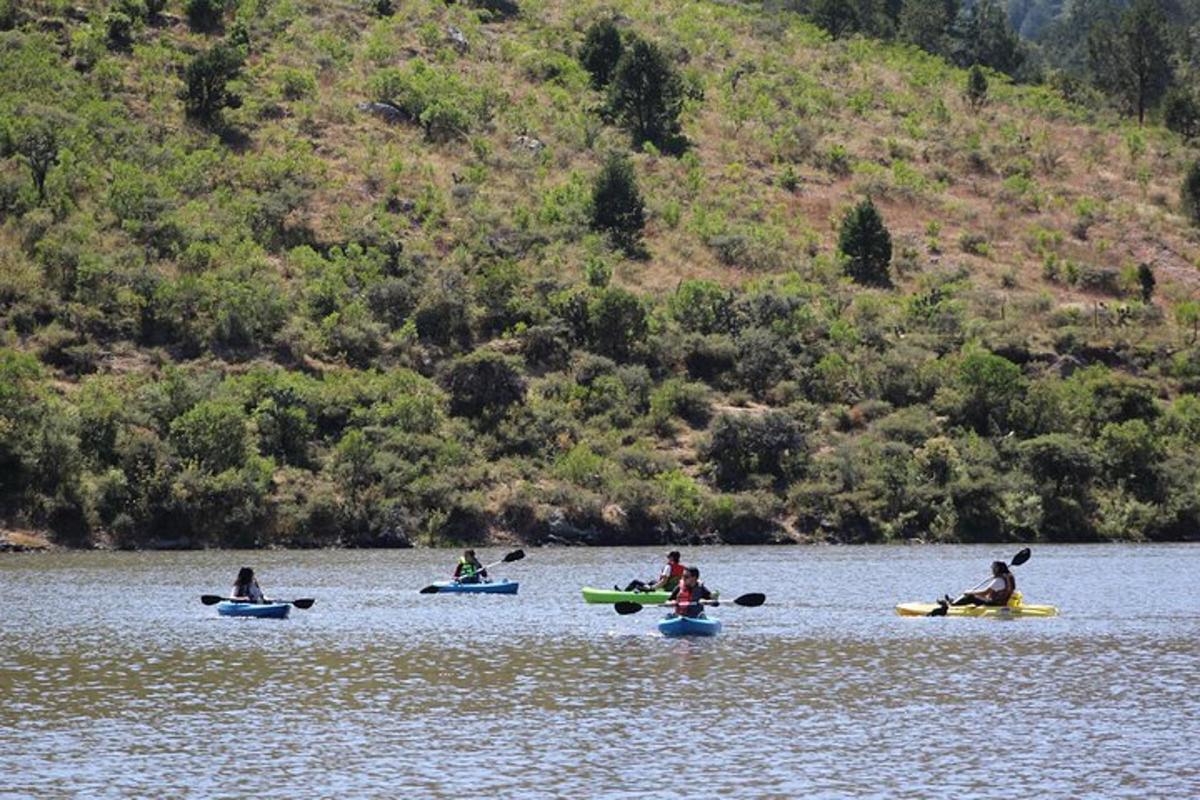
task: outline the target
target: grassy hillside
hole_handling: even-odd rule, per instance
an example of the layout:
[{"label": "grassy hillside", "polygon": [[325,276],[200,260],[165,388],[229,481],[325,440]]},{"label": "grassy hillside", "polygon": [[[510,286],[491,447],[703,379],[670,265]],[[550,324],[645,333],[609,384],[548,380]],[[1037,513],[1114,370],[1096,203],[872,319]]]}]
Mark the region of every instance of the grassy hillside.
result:
[{"label": "grassy hillside", "polygon": [[[1190,538],[1200,530],[1200,350],[1196,345],[1200,236],[1180,206],[1180,185],[1198,153],[1172,134],[1074,107],[1046,87],[1016,87],[991,74],[987,102],[974,110],[964,97],[965,73],[917,50],[860,38],[834,41],[798,16],[715,2],[553,2],[446,4],[438,0],[386,3],[351,0],[231,0],[206,20],[205,5],[37,1],[0,6],[0,188],[0,514],[14,527],[45,527],[63,541],[136,545],[432,543],[514,537],[533,542]],[[604,18],[665,50],[684,86],[680,152],[633,146],[576,56],[589,25]],[[628,152],[646,213],[639,254],[629,257],[593,226],[593,184],[610,152]],[[891,288],[862,287],[847,278],[837,248],[843,216],[869,195],[892,235]],[[242,64],[217,114],[184,107],[190,64],[214,48]]]}]

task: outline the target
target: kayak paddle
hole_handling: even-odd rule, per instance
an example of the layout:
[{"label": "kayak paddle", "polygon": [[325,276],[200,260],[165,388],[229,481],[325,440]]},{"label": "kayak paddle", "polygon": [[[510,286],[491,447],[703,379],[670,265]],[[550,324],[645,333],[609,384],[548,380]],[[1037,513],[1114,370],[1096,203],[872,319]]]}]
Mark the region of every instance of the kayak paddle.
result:
[{"label": "kayak paddle", "polygon": [[[1013,567],[1021,565],[1027,562],[1031,556],[1031,550],[1028,548],[1022,548],[1011,560],[1009,566]],[[946,616],[948,613],[948,606],[939,605],[930,611],[927,616],[934,617]],[[989,577],[972,588],[962,594],[968,594],[977,590],[994,578]]]},{"label": "kayak paddle", "polygon": [[[511,563],[525,558],[525,553],[522,548],[508,553],[502,559],[486,565],[483,565],[477,574],[503,563]],[[431,584],[420,589],[418,593],[425,594],[434,594],[438,593],[439,589],[438,585]]]},{"label": "kayak paddle", "polygon": [[[312,598],[303,598],[289,601],[281,600],[270,600],[269,603],[288,603],[300,609],[310,609],[316,601]],[[213,595],[202,595],[200,599],[204,605],[214,605],[221,602],[245,602],[230,598]]]},{"label": "kayak paddle", "polygon": [[[765,604],[765,595],[761,593],[748,593],[735,598],[731,603],[745,607],[757,607]],[[631,601],[623,601],[614,604],[615,611],[620,615],[628,615],[640,612],[645,606]],[[718,600],[704,600],[698,602],[702,605],[719,606],[722,601]],[[655,605],[665,607],[672,607],[677,604],[672,601]]]}]

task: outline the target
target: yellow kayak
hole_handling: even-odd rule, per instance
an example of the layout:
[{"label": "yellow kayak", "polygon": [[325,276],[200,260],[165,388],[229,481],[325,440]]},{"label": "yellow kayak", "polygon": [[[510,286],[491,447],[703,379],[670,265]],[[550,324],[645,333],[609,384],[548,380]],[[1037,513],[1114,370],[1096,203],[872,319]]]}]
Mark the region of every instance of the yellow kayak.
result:
[{"label": "yellow kayak", "polygon": [[[1057,607],[1050,605],[1030,605],[1024,604],[1019,594],[1014,596],[1007,606],[949,606],[946,616],[956,617],[984,617],[1007,618],[1030,617],[1051,617],[1059,615]],[[927,616],[939,605],[935,603],[910,602],[897,605],[896,610],[900,616]]]}]

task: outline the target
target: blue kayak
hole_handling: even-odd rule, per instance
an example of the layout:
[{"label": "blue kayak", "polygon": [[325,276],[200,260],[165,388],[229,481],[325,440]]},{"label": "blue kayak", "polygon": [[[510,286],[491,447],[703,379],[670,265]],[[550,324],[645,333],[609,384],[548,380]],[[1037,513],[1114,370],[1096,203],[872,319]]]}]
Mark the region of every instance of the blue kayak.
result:
[{"label": "blue kayak", "polygon": [[432,585],[436,587],[438,593],[471,593],[494,594],[517,594],[519,583],[515,581],[500,580],[491,582],[467,583],[461,583],[456,581],[436,582]]},{"label": "blue kayak", "polygon": [[222,616],[282,619],[287,618],[291,607],[291,603],[267,603],[257,604],[225,601],[217,604],[218,614]]},{"label": "blue kayak", "polygon": [[721,629],[721,620],[704,617],[686,617],[671,615],[658,622],[658,629],[661,634],[666,637],[695,636],[703,636],[708,637],[715,636]]}]

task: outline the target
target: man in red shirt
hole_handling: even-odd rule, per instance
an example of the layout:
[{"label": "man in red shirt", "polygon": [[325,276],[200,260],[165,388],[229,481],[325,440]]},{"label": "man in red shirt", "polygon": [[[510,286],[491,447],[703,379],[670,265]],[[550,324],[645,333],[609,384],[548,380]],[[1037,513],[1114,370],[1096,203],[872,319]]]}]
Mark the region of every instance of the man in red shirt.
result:
[{"label": "man in red shirt", "polygon": [[686,570],[681,563],[681,555],[679,551],[671,551],[667,556],[667,562],[663,567],[657,579],[649,584],[639,580],[632,580],[623,591],[649,592],[654,591],[673,591],[679,584]]}]

